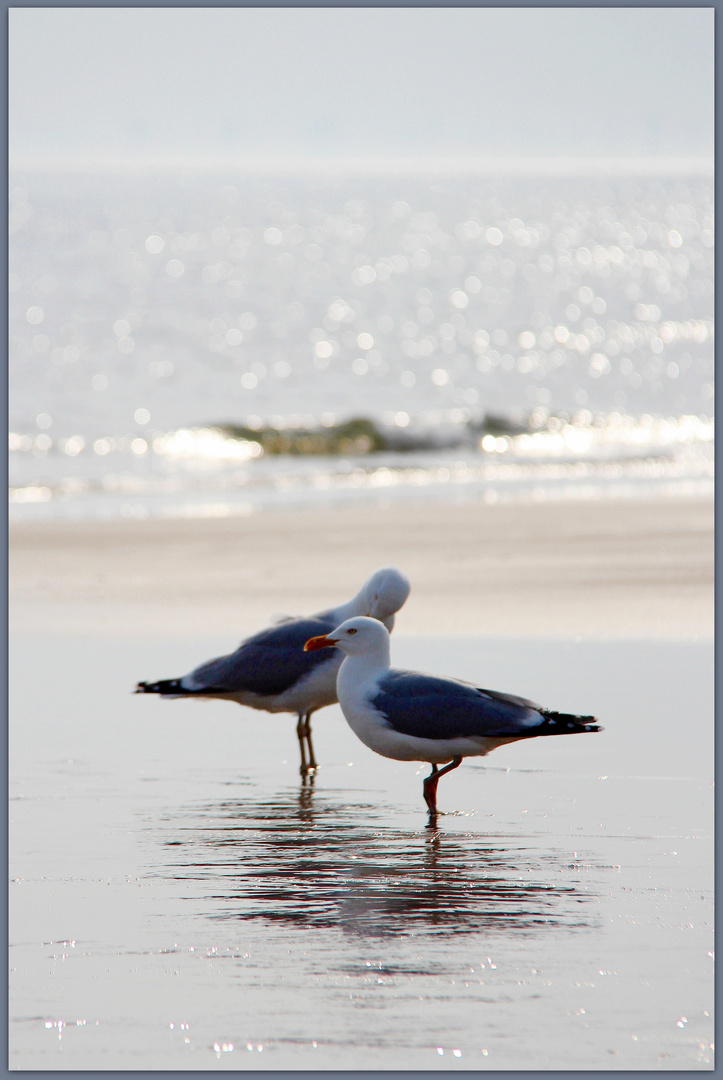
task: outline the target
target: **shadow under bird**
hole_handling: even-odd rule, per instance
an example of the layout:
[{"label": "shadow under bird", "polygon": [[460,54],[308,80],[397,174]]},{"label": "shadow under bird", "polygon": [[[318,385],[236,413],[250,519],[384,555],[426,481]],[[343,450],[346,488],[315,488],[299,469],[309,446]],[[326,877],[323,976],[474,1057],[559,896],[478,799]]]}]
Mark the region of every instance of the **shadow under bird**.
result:
[{"label": "shadow under bird", "polygon": [[341,622],[357,615],[365,615],[383,627],[386,635],[393,629],[395,613],[403,606],[410,592],[409,580],[393,566],[378,570],[367,580],[355,597],[348,602],[305,618],[289,618],[244,640],[235,652],[206,662],[185,676],[153,682],[138,682],[135,693],[156,694],[168,699],[193,697],[226,699],[249,707],[274,713],[289,712],[298,714],[297,733],[300,750],[302,776],[317,766],[311,739],[310,717],[314,711],[337,702],[336,680],[343,654],[313,654],[304,651],[304,644],[310,636],[328,633]]},{"label": "shadow under bird", "polygon": [[520,697],[480,688],[465,681],[391,668],[390,663],[390,635],[380,622],[364,617],[353,617],[345,621],[329,634],[312,637],[303,647],[309,652],[335,646],[344,656],[337,679],[338,700],[348,724],[363,743],[379,754],[397,760],[430,762],[433,771],[424,779],[424,797],[432,819],[437,814],[436,795],[439,778],[459,766],[465,756],[483,756],[502,745],[534,737],[597,732],[603,730],[592,716],[580,716],[548,710]]}]

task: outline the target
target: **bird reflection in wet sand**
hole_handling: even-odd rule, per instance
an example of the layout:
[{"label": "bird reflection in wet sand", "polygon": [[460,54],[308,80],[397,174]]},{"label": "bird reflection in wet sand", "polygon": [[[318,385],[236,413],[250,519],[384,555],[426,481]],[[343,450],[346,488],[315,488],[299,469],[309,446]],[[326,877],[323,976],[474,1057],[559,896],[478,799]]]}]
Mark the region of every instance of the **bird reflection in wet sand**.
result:
[{"label": "bird reflection in wet sand", "polygon": [[298,815],[300,821],[312,823],[313,805],[312,798],[316,779],[316,775],[315,771],[311,771],[302,776],[301,784],[298,795]]},{"label": "bird reflection in wet sand", "polygon": [[194,895],[205,916],[224,919],[254,919],[301,928],[332,928],[363,936],[459,934],[481,931],[533,932],[545,927],[579,928],[593,925],[594,917],[588,905],[596,896],[580,883],[567,853],[524,846],[517,837],[389,829],[375,805],[350,806],[332,793],[315,793],[312,779],[296,791],[260,800],[218,802],[181,815],[186,821],[168,822],[171,835],[166,842],[174,860],[160,873],[184,884],[199,883]]}]

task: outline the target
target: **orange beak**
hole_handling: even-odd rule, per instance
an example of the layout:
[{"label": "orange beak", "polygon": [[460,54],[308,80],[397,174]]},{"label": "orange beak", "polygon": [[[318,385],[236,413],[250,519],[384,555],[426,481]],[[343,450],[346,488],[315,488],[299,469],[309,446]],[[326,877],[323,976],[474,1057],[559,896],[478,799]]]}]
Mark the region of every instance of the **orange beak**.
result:
[{"label": "orange beak", "polygon": [[304,651],[312,651],[328,647],[334,647],[337,643],[336,639],[323,635],[309,639],[304,646]]}]

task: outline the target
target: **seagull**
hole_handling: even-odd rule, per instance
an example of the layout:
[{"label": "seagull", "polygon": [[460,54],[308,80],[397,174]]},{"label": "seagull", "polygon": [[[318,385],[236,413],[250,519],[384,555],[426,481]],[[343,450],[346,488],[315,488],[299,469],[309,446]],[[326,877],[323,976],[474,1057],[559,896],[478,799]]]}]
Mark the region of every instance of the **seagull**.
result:
[{"label": "seagull", "polygon": [[336,676],[344,656],[331,654],[310,655],[304,653],[302,646],[311,635],[321,635],[352,616],[363,614],[381,622],[387,634],[393,627],[395,613],[403,606],[410,592],[410,583],[403,573],[392,567],[385,567],[378,570],[368,579],[354,598],[346,603],[305,618],[289,618],[244,640],[235,652],[204,663],[183,677],[152,682],[138,682],[135,693],[157,694],[164,698],[194,697],[227,699],[249,707],[270,712],[290,712],[298,714],[297,733],[300,749],[302,777],[317,766],[311,739],[310,719],[313,712],[324,706],[336,703]]},{"label": "seagull", "polygon": [[349,725],[362,742],[383,757],[429,762],[433,770],[424,780],[423,793],[432,821],[437,815],[436,794],[440,777],[458,767],[465,756],[483,756],[501,745],[532,737],[603,731],[592,716],[581,716],[547,710],[524,698],[484,689],[460,680],[391,668],[390,663],[390,635],[380,622],[364,617],[350,617],[329,634],[312,637],[303,647],[309,652],[335,646],[345,655],[337,680],[338,701]]}]

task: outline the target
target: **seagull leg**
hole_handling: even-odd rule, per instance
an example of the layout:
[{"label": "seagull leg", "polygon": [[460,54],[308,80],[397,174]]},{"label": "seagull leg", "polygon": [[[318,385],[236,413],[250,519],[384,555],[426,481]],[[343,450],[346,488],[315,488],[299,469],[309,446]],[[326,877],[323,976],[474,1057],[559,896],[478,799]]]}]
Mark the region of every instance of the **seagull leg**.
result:
[{"label": "seagull leg", "polygon": [[439,770],[436,764],[432,763],[432,772],[424,779],[423,790],[425,801],[429,809],[430,817],[435,817],[437,813],[436,799],[437,785],[440,778],[446,773],[456,768],[461,764],[462,756],[457,756],[447,765],[443,769]]},{"label": "seagull leg", "polygon": [[432,772],[424,779],[423,786],[424,797],[428,807],[430,815],[436,815],[436,789],[438,781],[438,769],[436,764],[432,763]]},{"label": "seagull leg", "polygon": [[305,741],[305,727],[306,715],[300,712],[298,715],[298,721],[296,731],[299,744],[301,759],[300,771],[302,778],[307,775],[309,768],[307,764]]},{"label": "seagull leg", "polygon": [[317,764],[311,739],[311,730],[310,721],[313,710],[309,710],[306,714],[304,728],[304,737],[305,737],[308,749],[309,769],[317,769]]}]

